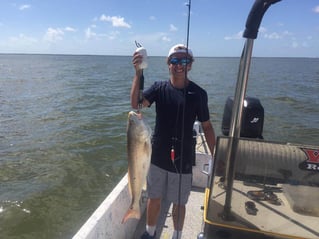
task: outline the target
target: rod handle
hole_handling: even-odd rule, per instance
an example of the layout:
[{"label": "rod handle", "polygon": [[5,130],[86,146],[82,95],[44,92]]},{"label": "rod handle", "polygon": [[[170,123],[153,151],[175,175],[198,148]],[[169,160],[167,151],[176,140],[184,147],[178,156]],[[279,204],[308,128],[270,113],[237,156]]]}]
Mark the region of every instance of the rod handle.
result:
[{"label": "rod handle", "polygon": [[256,39],[258,34],[258,30],[265,12],[267,11],[271,4],[274,4],[282,0],[256,0],[250,11],[250,12],[246,21],[246,27],[244,32],[243,35],[244,38]]}]

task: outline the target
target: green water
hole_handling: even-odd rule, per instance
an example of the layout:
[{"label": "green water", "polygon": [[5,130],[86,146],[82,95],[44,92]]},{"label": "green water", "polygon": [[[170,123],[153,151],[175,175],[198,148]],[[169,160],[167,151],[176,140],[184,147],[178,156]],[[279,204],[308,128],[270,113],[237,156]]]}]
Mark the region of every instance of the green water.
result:
[{"label": "green water", "polygon": [[[71,238],[127,171],[125,135],[127,114],[130,109],[129,95],[133,72],[131,57],[97,56],[17,55],[0,55],[0,237],[5,239],[36,238],[45,238],[52,239]],[[269,140],[319,145],[319,59],[295,58],[255,58],[252,63],[248,88],[248,95],[259,98],[265,109],[264,138]],[[234,94],[239,62],[239,58],[197,58],[189,77],[208,91],[211,118],[217,135],[221,134],[221,121],[226,98]],[[163,57],[149,57],[149,67],[145,72],[145,88],[154,81],[168,79],[168,70]],[[153,124],[154,108],[144,110],[149,122]]]}]

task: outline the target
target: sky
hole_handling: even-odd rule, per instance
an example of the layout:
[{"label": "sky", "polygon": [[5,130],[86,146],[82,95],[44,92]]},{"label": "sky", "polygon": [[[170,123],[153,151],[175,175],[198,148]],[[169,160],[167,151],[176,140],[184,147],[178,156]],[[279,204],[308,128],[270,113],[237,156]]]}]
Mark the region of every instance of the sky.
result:
[{"label": "sky", "polygon": [[[136,47],[134,42],[137,41],[145,47],[149,56],[166,56],[170,47],[178,43],[188,44],[195,56],[222,57],[235,57],[240,56],[246,40],[242,35],[245,28],[245,22],[255,0],[191,0],[190,15],[188,15],[188,0],[39,0],[0,0],[0,53],[69,54],[110,55],[132,55]],[[259,29],[258,36],[254,41],[253,56],[266,57],[319,57],[319,0],[283,0],[271,6],[265,14]],[[188,18],[190,23],[188,36]]]}]

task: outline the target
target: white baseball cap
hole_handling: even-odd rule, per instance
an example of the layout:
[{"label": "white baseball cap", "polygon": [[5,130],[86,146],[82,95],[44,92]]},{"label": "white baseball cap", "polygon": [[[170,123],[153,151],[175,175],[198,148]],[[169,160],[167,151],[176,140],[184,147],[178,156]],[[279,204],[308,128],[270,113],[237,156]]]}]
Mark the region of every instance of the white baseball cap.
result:
[{"label": "white baseball cap", "polygon": [[183,53],[187,54],[192,57],[193,57],[193,55],[192,50],[183,44],[179,44],[175,45],[170,49],[168,54],[168,58],[174,54],[177,53]]}]

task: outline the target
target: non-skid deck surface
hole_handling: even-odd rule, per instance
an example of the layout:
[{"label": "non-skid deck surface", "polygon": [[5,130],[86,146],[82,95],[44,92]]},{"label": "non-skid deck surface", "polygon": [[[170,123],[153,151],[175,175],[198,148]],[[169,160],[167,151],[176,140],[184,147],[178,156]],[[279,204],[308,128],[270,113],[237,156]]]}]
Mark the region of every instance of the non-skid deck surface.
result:
[{"label": "non-skid deck surface", "polygon": [[[186,206],[186,213],[184,227],[182,235],[182,238],[197,238],[198,233],[200,233],[202,229],[202,224],[203,212],[202,208],[204,204],[204,193],[203,189],[199,188],[193,188],[190,195],[188,204]],[[171,239],[174,230],[172,216],[172,206],[166,200],[162,204],[162,209],[160,218],[157,227],[157,238],[166,239]],[[139,239],[141,235],[145,230],[145,215],[143,215],[143,219],[141,220],[136,232],[133,238],[135,239]]]}]

